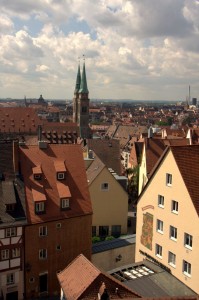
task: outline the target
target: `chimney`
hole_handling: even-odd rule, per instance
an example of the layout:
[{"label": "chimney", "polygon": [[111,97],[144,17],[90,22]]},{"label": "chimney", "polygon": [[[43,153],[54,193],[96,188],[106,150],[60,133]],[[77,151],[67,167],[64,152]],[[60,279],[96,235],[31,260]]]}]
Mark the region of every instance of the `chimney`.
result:
[{"label": "chimney", "polygon": [[18,141],[13,141],[13,166],[15,174],[16,175],[20,174],[19,173],[19,146]]}]

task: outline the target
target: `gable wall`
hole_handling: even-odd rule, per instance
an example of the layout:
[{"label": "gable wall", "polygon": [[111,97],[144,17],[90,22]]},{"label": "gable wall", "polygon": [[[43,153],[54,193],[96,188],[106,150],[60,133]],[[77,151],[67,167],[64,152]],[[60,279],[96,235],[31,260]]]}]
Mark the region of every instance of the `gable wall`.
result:
[{"label": "gable wall", "polygon": [[[169,151],[158,170],[141,197],[138,204],[137,216],[136,241],[136,262],[140,261],[145,257],[139,253],[139,249],[148,254],[171,269],[172,274],[195,291],[199,293],[198,276],[199,272],[198,253],[199,246],[198,231],[199,219],[189,195],[174,159],[171,151]],[[184,234],[185,232],[193,236],[193,246],[192,250],[188,250],[184,245]],[[182,271],[183,259],[192,264],[191,265],[191,277],[185,276]],[[168,250],[176,255],[176,267],[173,267],[168,264]],[[177,241],[170,240],[170,225],[171,225],[177,228]],[[171,200],[177,200],[179,204],[179,210],[178,214],[171,212]],[[157,219],[162,220],[164,223],[163,234],[156,231],[156,225]],[[157,257],[155,254],[155,245],[156,243],[162,246],[162,259]],[[172,174],[173,181],[171,186],[166,186],[166,173]],[[158,207],[158,194],[163,195],[164,197],[164,208]],[[144,246],[141,242],[141,236],[145,243],[151,250]],[[145,226],[143,226],[143,216],[145,219]]]}]

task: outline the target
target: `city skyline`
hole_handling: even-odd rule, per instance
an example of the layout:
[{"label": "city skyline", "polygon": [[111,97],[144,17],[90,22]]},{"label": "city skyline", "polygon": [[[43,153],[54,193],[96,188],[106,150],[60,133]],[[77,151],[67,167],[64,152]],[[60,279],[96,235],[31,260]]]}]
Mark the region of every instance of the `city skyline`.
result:
[{"label": "city skyline", "polygon": [[199,1],[178,0],[126,1],[119,0],[87,1],[78,0],[74,1],[39,0],[31,3],[23,0],[14,1],[8,0],[1,0],[0,37],[1,42],[0,51],[1,55],[0,74],[0,98],[23,98],[26,94],[26,98],[37,98],[41,93],[45,99],[72,99],[74,91],[79,56],[81,68],[83,63],[83,54],[86,58],[86,69],[89,93],[91,99],[180,100],[184,101],[189,93],[188,87],[191,86],[191,97],[197,97],[199,92],[198,80],[199,74],[198,64],[199,52]]}]

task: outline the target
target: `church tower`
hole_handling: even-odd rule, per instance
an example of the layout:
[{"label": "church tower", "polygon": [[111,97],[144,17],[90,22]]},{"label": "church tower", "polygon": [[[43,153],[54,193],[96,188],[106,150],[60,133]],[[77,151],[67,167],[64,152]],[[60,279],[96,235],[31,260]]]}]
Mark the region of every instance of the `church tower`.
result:
[{"label": "church tower", "polygon": [[76,83],[74,94],[73,103],[73,122],[76,122],[79,127],[80,133],[80,137],[83,138],[88,138],[90,137],[89,118],[89,104],[90,100],[89,97],[89,93],[87,85],[86,71],[85,66],[85,59],[83,62],[82,76],[80,73],[80,64],[78,65],[78,69]]}]

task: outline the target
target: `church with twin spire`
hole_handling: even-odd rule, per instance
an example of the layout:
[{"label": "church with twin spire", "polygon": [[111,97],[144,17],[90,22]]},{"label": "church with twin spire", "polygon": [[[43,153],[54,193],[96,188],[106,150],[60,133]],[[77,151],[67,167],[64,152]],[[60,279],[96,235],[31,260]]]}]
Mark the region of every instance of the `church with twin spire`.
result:
[{"label": "church with twin spire", "polygon": [[79,127],[80,137],[83,138],[90,138],[91,136],[91,131],[89,125],[89,104],[90,100],[89,97],[89,93],[87,85],[86,71],[85,66],[85,59],[83,62],[82,74],[80,71],[80,63],[79,61],[78,68],[76,82],[74,93],[73,102],[73,122],[77,123],[78,127]]}]

